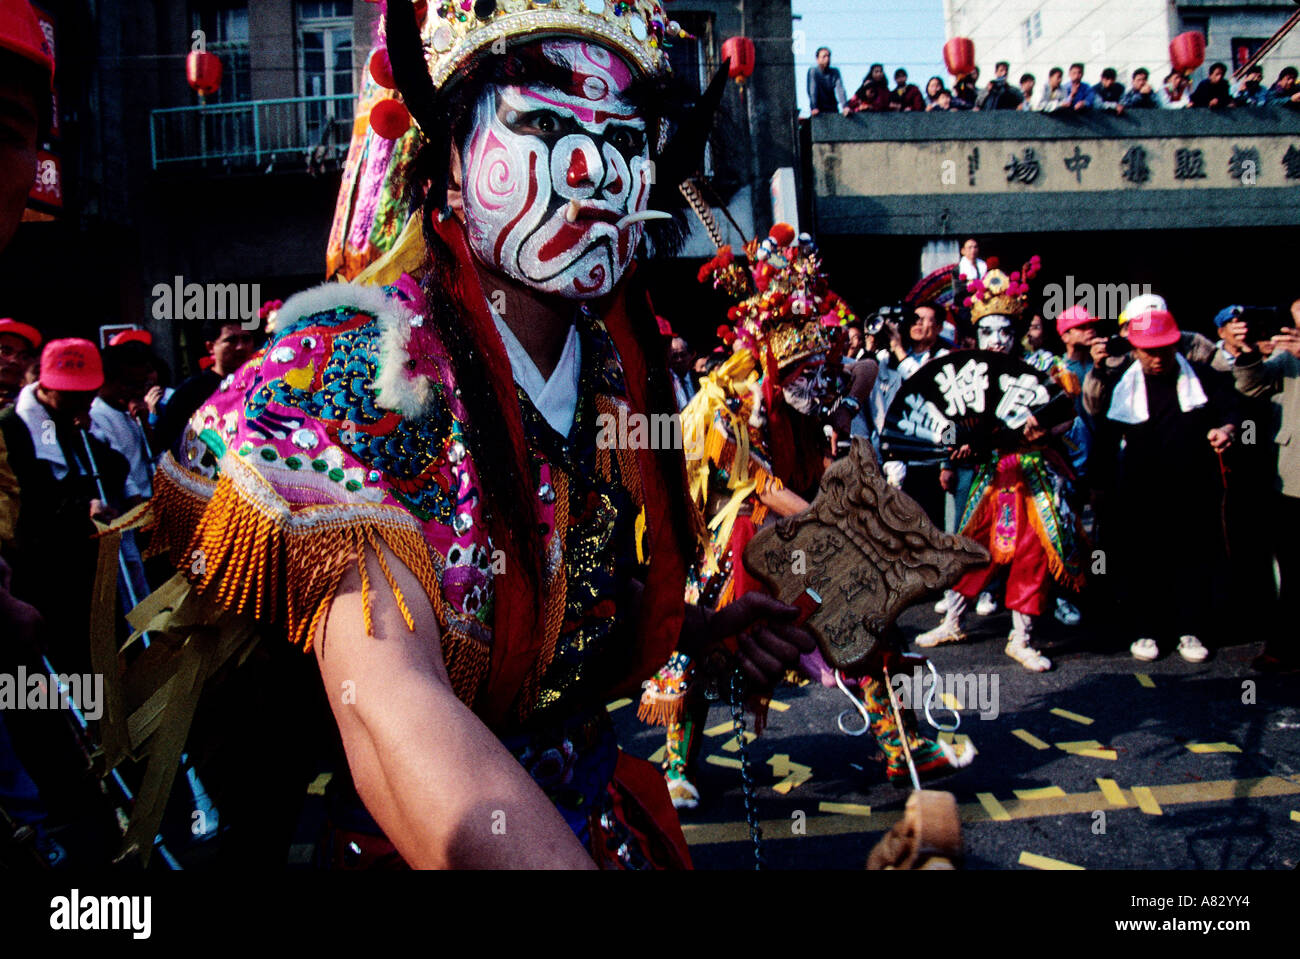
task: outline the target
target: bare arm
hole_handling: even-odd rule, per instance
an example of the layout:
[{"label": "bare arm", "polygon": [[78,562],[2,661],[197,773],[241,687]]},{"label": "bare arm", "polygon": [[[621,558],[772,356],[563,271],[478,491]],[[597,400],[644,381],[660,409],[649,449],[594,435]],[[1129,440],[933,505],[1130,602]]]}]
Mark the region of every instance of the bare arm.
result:
[{"label": "bare arm", "polygon": [[489,729],[454,694],[442,659],[438,621],[419,581],[392,556],[386,557],[416,623],[409,631],[373,554],[366,554],[373,619],[371,636],[364,629],[360,579],[354,567],[346,575],[314,641],[320,670],[359,794],[370,812],[409,865],[416,868],[595,868],[594,863],[547,797]]}]

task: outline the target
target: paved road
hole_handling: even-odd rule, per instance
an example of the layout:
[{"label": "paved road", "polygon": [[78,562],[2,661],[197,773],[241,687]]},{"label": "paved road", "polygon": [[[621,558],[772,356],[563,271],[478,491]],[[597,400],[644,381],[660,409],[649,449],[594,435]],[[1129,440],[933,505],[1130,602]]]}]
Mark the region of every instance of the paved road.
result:
[{"label": "paved road", "polygon": [[[958,735],[969,735],[980,751],[973,765],[934,785],[954,792],[962,810],[967,869],[1063,868],[1062,864],[1090,869],[1294,869],[1300,861],[1300,675],[1262,676],[1249,671],[1259,644],[1226,646],[1197,666],[1173,654],[1147,665],[1132,659],[1119,641],[1087,626],[1041,625],[1041,646],[1057,664],[1049,674],[1030,674],[1002,653],[1010,617],[1004,611],[984,620],[971,616],[971,642],[941,647],[932,656],[941,674],[982,676],[986,696],[997,682],[996,719],[966,708]],[[849,704],[839,691],[810,684],[780,689],[776,699],[790,708],[772,711],[768,730],[752,746],[768,865],[773,868],[860,868],[870,848],[898,817],[908,793],[885,782],[882,760],[870,737],[853,738],[836,731],[835,718]],[[733,752],[727,752],[729,709],[713,705],[698,781],[704,802],[681,817],[697,868],[744,868],[753,864]],[[662,734],[638,723],[632,703],[612,709],[622,743],[633,754],[650,758],[663,744]],[[810,778],[781,795],[769,758],[780,755],[811,769]],[[908,637],[939,620],[927,607],[915,607],[899,620]]]}]

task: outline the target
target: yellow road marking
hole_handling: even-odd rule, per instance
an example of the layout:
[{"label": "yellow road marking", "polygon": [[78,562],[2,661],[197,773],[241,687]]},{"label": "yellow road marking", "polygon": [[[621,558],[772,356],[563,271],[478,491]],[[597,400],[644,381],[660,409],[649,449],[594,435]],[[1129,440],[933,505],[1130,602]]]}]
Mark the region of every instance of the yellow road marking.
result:
[{"label": "yellow road marking", "polygon": [[1216,743],[1190,743],[1186,746],[1191,752],[1199,754],[1226,753],[1241,753],[1241,749],[1236,745],[1225,742],[1220,742]]},{"label": "yellow road marking", "polygon": [[804,772],[796,772],[792,773],[773,787],[775,792],[785,795],[811,778],[811,770]]},{"label": "yellow road marking", "polygon": [[[1203,804],[1300,795],[1300,783],[1280,776],[1269,776],[1250,779],[1210,781],[1138,788],[1149,793],[1159,805]],[[1109,797],[1100,790],[1031,801],[1013,800],[1004,805],[990,793],[977,794],[978,802],[962,804],[959,808],[962,821],[970,824],[1064,816],[1074,814],[1089,815],[1107,803]],[[902,818],[902,806],[896,809],[875,810],[865,823],[861,817],[837,815],[813,815],[806,820],[806,835],[822,837],[878,833],[891,827]],[[749,831],[745,821],[683,824],[683,832],[691,845],[702,845],[750,842]],[[766,835],[789,835],[789,819],[775,819],[760,823]],[[733,769],[739,764],[736,760],[730,760]],[[726,758],[709,756],[708,761]]]},{"label": "yellow road marking", "polygon": [[1101,790],[1102,795],[1111,806],[1126,807],[1128,804],[1121,789],[1113,779],[1101,778],[1097,778],[1096,781]]},{"label": "yellow road marking", "polygon": [[1300,810],[1290,810],[1290,819],[1295,822],[1300,822]]},{"label": "yellow road marking", "polygon": [[1050,749],[1049,744],[1040,739],[1023,729],[1016,729],[1011,731],[1012,735],[1020,739],[1034,748],[1040,750]]},{"label": "yellow road marking", "polygon": [[941,700],[946,707],[955,711],[959,711],[962,707],[954,695],[948,692],[944,692],[941,697]]},{"label": "yellow road marking", "polygon": [[742,767],[740,760],[722,756],[714,755],[710,755],[706,757],[706,762],[711,764],[728,768],[741,769]]},{"label": "yellow road marking", "polygon": [[1150,815],[1162,815],[1163,811],[1150,788],[1142,786],[1134,786],[1131,791],[1141,811]]},{"label": "yellow road marking", "polygon": [[1062,717],[1083,725],[1091,725],[1094,721],[1092,718],[1060,708],[1053,708],[1049,711],[1055,715]]},{"label": "yellow road marking", "polygon": [[1103,748],[1101,743],[1095,740],[1087,740],[1085,741],[1059,742],[1055,744],[1057,748],[1069,753],[1075,753],[1085,750],[1093,750]]},{"label": "yellow road marking", "polygon": [[1106,749],[1086,749],[1080,750],[1074,754],[1091,758],[1115,761],[1118,757],[1117,752],[1112,749]]},{"label": "yellow road marking", "polygon": [[648,757],[648,761],[655,764],[663,762],[666,757],[666,743],[658,748],[655,752]]},{"label": "yellow road marking", "polygon": [[730,732],[734,732],[734,724],[730,721],[726,721],[704,730],[704,735],[708,737],[715,737]]},{"label": "yellow road marking", "polygon": [[1060,798],[1068,795],[1058,785],[1038,788],[1022,789],[1013,790],[1018,798],[1024,800],[1038,800],[1052,798]]},{"label": "yellow road marking", "polygon": [[1151,677],[1147,674],[1141,673],[1134,673],[1135,676],[1140,685],[1146,688],[1155,688],[1155,684]]},{"label": "yellow road marking", "polygon": [[866,817],[871,815],[871,809],[869,805],[853,803],[842,803],[823,801],[818,806],[818,811],[834,814]]},{"label": "yellow road marking", "polygon": [[1043,870],[1084,870],[1084,867],[1022,850],[1018,862],[1021,865]]},{"label": "yellow road marking", "polygon": [[606,708],[609,713],[631,704],[632,700],[629,698],[622,698],[606,704]]},{"label": "yellow road marking", "polygon": [[771,700],[769,703],[769,708],[780,712],[784,712],[790,708],[788,704],[775,700]]},{"label": "yellow road marking", "polygon": [[1012,817],[992,793],[978,793],[977,796],[978,801],[991,819],[999,821],[1009,821]]},{"label": "yellow road marking", "polygon": [[[739,740],[734,737],[723,744],[722,749],[727,752],[739,752]],[[754,741],[757,737],[753,732],[747,732],[744,734],[746,743]]]}]

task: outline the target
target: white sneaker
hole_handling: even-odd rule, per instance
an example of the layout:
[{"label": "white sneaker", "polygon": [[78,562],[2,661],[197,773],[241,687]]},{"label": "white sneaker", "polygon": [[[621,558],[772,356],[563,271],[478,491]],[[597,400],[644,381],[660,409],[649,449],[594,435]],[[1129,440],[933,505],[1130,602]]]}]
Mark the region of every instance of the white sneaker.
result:
[{"label": "white sneaker", "polygon": [[964,641],[967,638],[960,625],[945,618],[938,626],[915,637],[913,641],[916,646],[923,648],[931,648],[939,645]]},{"label": "white sneaker", "polygon": [[1030,671],[1035,672],[1042,672],[1050,670],[1052,666],[1051,660],[1034,648],[1024,639],[1012,633],[1005,648],[1005,653]]},{"label": "white sneaker", "polygon": [[979,616],[989,616],[996,612],[998,608],[998,603],[990,591],[981,592],[977,600],[975,611]]},{"label": "white sneaker", "polygon": [[1135,641],[1130,647],[1131,654],[1136,658],[1143,661],[1155,661],[1160,655],[1158,646],[1155,640],[1150,638],[1142,638]]},{"label": "white sneaker", "polygon": [[1062,623],[1069,626],[1073,626],[1078,625],[1081,620],[1081,614],[1077,608],[1064,598],[1057,598],[1056,603],[1055,618]]},{"label": "white sneaker", "polygon": [[697,788],[688,780],[684,778],[666,777],[670,798],[675,809],[694,809],[699,805],[700,795]]},{"label": "white sneaker", "polygon": [[934,606],[934,612],[941,614],[945,614],[949,607],[949,598],[947,592],[939,601],[937,601]]},{"label": "white sneaker", "polygon": [[1185,635],[1180,638],[1178,652],[1185,661],[1196,663],[1204,662],[1210,654],[1198,638],[1192,635]]}]

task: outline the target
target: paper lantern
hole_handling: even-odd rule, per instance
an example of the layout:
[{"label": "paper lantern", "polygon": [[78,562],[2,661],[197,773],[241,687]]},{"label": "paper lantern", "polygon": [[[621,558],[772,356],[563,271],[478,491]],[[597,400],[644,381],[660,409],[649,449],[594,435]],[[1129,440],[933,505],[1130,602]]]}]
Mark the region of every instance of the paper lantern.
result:
[{"label": "paper lantern", "polygon": [[385,47],[378,47],[373,52],[369,61],[369,72],[374,81],[379,85],[387,89],[396,89],[397,85],[393,76],[391,62],[388,52]]},{"label": "paper lantern", "polygon": [[205,51],[193,50],[186,57],[186,75],[188,84],[200,95],[209,95],[217,92],[220,88],[223,70],[219,55]]},{"label": "paper lantern", "polygon": [[943,48],[944,61],[950,74],[959,77],[971,74],[975,68],[975,53],[974,44],[971,39],[962,37],[954,37],[946,42]]},{"label": "paper lantern", "polygon": [[1170,58],[1173,70],[1180,73],[1187,74],[1199,67],[1205,60],[1205,35],[1199,31],[1189,31],[1178,35],[1170,43]]},{"label": "paper lantern", "polygon": [[753,74],[755,68],[756,56],[754,43],[750,38],[741,36],[727,39],[722,46],[722,56],[724,60],[729,60],[729,76],[741,85]]}]

